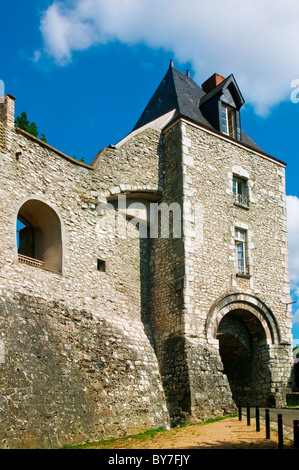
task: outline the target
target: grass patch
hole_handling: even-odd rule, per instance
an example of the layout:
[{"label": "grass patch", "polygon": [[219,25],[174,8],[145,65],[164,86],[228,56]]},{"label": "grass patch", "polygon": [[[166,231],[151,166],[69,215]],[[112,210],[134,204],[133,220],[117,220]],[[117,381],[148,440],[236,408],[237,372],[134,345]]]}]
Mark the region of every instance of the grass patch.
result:
[{"label": "grass patch", "polygon": [[113,438],[105,439],[93,442],[87,441],[85,444],[72,446],[65,446],[61,449],[86,449],[91,447],[96,448],[96,447],[103,448],[108,448],[112,445],[114,449],[117,442],[119,446],[131,439],[146,440],[149,438],[152,438],[161,433],[167,432],[166,428],[158,428],[156,429],[149,429],[144,432],[133,435],[125,436],[118,438]]},{"label": "grass patch", "polygon": [[229,415],[218,417],[211,419],[209,419],[205,421],[202,423],[201,423],[202,425],[209,424],[216,422],[222,421],[222,420],[230,418],[234,418],[238,416],[237,414],[232,414],[230,415]]},{"label": "grass patch", "polygon": [[[138,440],[142,442],[160,435],[164,434],[168,432],[166,429],[161,427],[156,429],[150,429],[140,433],[132,435],[125,436],[118,438],[114,438],[104,439],[93,442],[88,441],[84,444],[81,445],[67,446],[62,447],[62,449],[78,449],[99,448],[103,449],[114,448],[121,448],[127,442],[131,440]],[[171,429],[172,431],[194,426],[209,424],[220,421],[229,418],[237,417],[236,413],[231,415],[228,415],[206,420],[202,423],[198,424],[185,422]]]}]

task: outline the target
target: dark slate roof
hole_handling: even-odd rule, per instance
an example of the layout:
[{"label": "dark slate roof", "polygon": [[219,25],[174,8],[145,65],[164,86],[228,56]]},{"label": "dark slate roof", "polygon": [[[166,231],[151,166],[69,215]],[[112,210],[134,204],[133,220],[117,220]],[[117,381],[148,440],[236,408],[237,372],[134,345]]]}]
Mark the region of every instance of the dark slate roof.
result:
[{"label": "dark slate roof", "polygon": [[[206,94],[190,77],[175,69],[171,61],[170,66],[166,74],[134,127],[133,131],[149,123],[162,116],[168,112],[177,109],[173,119],[175,119],[179,116],[184,117],[213,130],[214,129],[207,119],[203,115],[200,109],[199,105],[217,93],[230,82],[233,80],[237,90],[239,90],[232,74],[226,79],[211,92]],[[263,150],[243,131],[241,131],[241,141],[245,144],[259,151]],[[244,103],[241,93],[239,92],[241,98]]]},{"label": "dark slate roof", "polygon": [[165,114],[170,111],[176,109],[178,114],[210,127],[211,127],[209,123],[202,114],[199,108],[199,104],[200,100],[205,94],[191,78],[170,66],[165,76],[137,122],[133,130],[137,129]]}]

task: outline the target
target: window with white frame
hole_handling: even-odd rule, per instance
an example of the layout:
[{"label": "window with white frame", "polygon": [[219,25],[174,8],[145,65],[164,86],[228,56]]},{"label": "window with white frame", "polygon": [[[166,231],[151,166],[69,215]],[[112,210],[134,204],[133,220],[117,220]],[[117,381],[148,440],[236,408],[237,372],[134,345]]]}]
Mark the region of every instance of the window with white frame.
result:
[{"label": "window with white frame", "polygon": [[238,274],[247,275],[249,271],[248,272],[247,250],[247,232],[244,230],[237,228],[235,230],[235,244],[236,252],[237,272]]},{"label": "window with white frame", "polygon": [[233,199],[234,203],[242,206],[248,208],[249,206],[248,181],[235,175],[233,177]]},{"label": "window with white frame", "polygon": [[222,125],[223,133],[231,137],[235,138],[236,136],[236,125],[235,112],[234,108],[223,103],[221,103],[221,121]]}]

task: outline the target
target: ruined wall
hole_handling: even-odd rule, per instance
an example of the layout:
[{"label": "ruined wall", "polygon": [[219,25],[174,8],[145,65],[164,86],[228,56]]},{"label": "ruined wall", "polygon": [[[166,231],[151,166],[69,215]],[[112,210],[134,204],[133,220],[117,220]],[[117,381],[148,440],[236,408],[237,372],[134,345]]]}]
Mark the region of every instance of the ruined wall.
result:
[{"label": "ruined wall", "polygon": [[9,298],[2,290],[1,301],[1,336],[5,345],[5,363],[1,365],[1,392],[0,407],[2,416],[0,448],[50,448],[139,432],[145,429],[167,425],[167,418],[163,405],[163,394],[155,361],[149,342],[142,336],[136,324],[134,337],[111,322],[109,318],[100,317],[95,319],[92,312],[83,309],[77,310],[68,308],[63,304],[17,293],[10,293]]},{"label": "ruined wall", "polygon": [[[0,447],[48,447],[125,434],[168,425],[168,415],[158,366],[152,343],[146,314],[142,315],[142,293],[148,282],[148,273],[146,269],[140,275],[140,266],[148,266],[148,248],[140,245],[137,227],[124,217],[120,219],[127,236],[106,236],[103,232],[103,218],[96,206],[113,192],[112,186],[123,183],[130,166],[125,152],[114,152],[118,170],[111,177],[107,162],[111,163],[111,155],[101,161],[101,169],[98,173],[87,165],[79,164],[25,133],[8,127],[9,141],[0,150],[1,179],[0,200],[1,217],[0,221],[1,241],[0,279],[1,299],[1,339],[4,345],[5,360],[1,365],[1,413],[6,419],[1,420]],[[63,252],[62,273],[28,265],[18,260],[16,230],[17,214],[23,203],[32,199],[44,202],[56,212],[61,223]],[[150,183],[139,163],[139,175],[135,168],[135,184],[140,187]],[[155,160],[155,168],[159,168],[159,157],[154,149],[149,169]],[[157,189],[157,170],[153,171],[151,186]],[[98,260],[105,261],[105,270],[98,270]]]}]

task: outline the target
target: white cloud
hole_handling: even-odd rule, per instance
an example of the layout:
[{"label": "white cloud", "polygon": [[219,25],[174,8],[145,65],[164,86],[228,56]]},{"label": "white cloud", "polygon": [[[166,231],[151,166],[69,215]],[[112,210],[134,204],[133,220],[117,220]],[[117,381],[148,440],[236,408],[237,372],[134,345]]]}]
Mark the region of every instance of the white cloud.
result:
[{"label": "white cloud", "polygon": [[177,59],[182,62],[191,62],[196,73],[195,79],[199,84],[215,72],[226,76],[233,72],[247,101],[251,103],[259,114],[266,114],[272,106],[289,97],[291,92],[290,85],[292,80],[298,78],[299,60],[297,45],[299,41],[299,2],[294,0],[194,0],[70,0],[68,1],[55,1],[45,12],[41,21],[41,29],[46,51],[60,64],[64,65],[71,61],[74,52],[116,40],[129,44],[142,42],[152,47],[161,47],[174,53]]},{"label": "white cloud", "polygon": [[293,324],[295,323],[299,323],[299,311],[298,309],[293,313],[292,320]]},{"label": "white cloud", "polygon": [[34,52],[33,56],[31,60],[34,62],[38,62],[40,60],[41,56],[41,52],[38,50],[34,51]]}]

